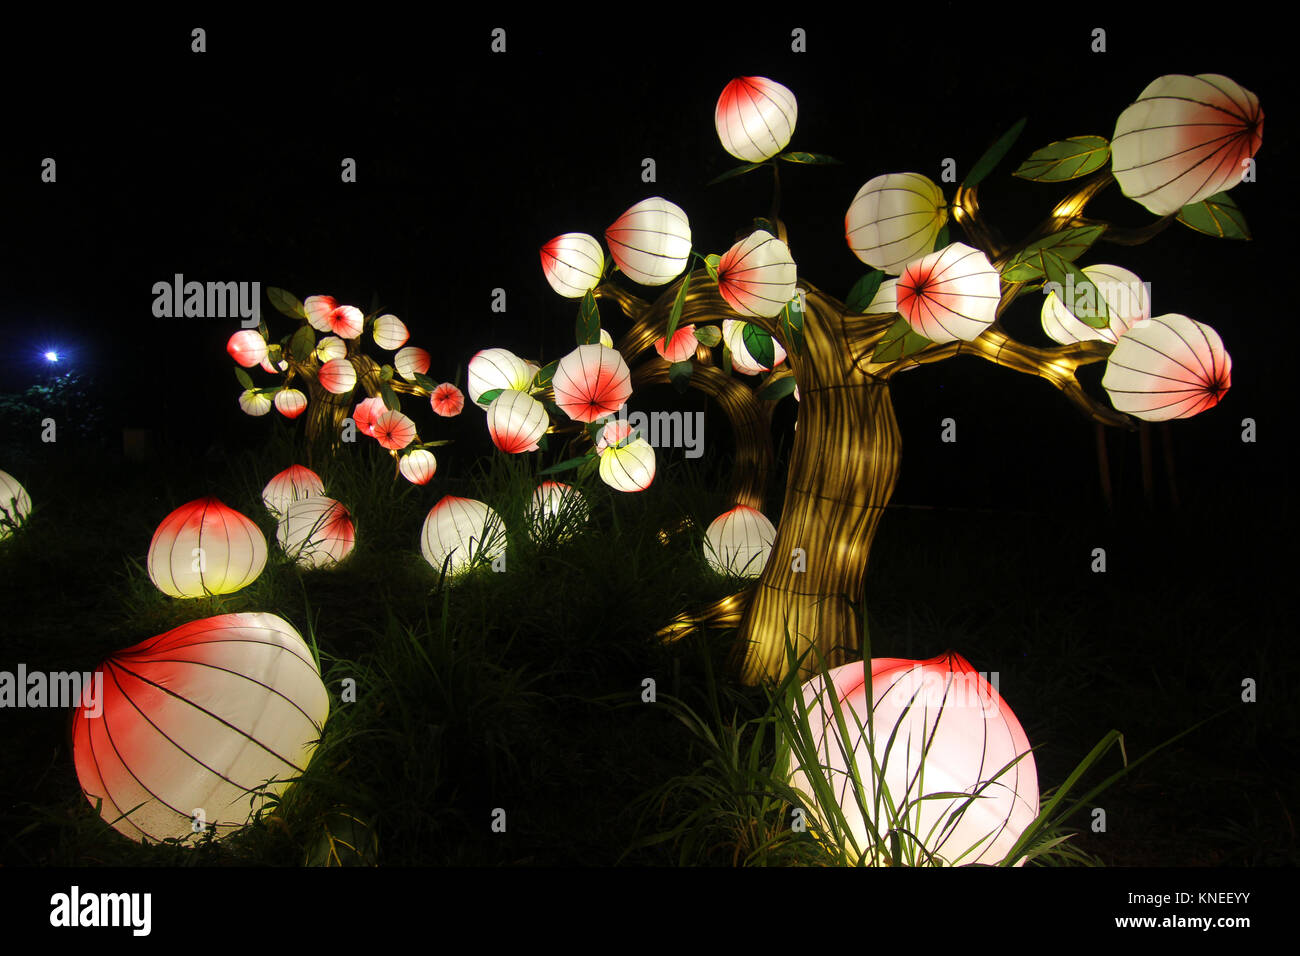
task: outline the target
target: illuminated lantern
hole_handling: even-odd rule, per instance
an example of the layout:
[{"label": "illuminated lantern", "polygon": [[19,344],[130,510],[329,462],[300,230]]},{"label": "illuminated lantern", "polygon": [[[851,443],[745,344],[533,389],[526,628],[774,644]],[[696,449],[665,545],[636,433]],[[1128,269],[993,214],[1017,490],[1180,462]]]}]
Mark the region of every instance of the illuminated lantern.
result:
[{"label": "illuminated lantern", "polygon": [[430,366],[430,354],[425,350],[412,346],[408,346],[399,350],[394,357],[394,368],[406,381],[414,381],[416,374],[426,374]]},{"label": "illuminated lantern", "polygon": [[848,209],[845,220],[846,238],[851,249],[860,260],[891,275],[900,275],[907,264],[931,252],[939,232],[947,218],[946,204],[940,187],[918,172],[878,175],[862,186]]},{"label": "illuminated lantern", "polygon": [[329,316],[329,329],[342,339],[354,339],[360,336],[364,326],[364,314],[354,306],[346,305],[336,308]]},{"label": "illuminated lantern", "polygon": [[897,312],[896,289],[898,280],[895,278],[882,281],[871,301],[864,310],[863,314],[888,314]]},{"label": "illuminated lantern", "polygon": [[654,344],[656,352],[667,361],[674,362],[688,361],[696,352],[699,343],[695,336],[695,325],[685,325],[677,329],[670,343],[666,343],[665,338],[661,337]]},{"label": "illuminated lantern", "polygon": [[560,482],[545,481],[536,489],[526,511],[531,533],[535,540],[554,536],[558,540],[565,540],[573,536],[574,530],[589,520],[589,509],[580,491],[571,485]]},{"label": "illuminated lantern", "polygon": [[416,436],[417,430],[414,422],[400,411],[386,410],[373,420],[371,433],[382,447],[391,450],[400,450],[410,444]]},{"label": "illuminated lantern", "polygon": [[721,295],[735,311],[743,315],[758,317],[775,317],[795,295],[796,281],[796,266],[785,243],[764,230],[758,230],[727,251],[718,262],[718,285]]},{"label": "illuminated lantern", "polygon": [[554,291],[565,298],[580,298],[599,283],[604,267],[603,253],[598,241],[592,236],[582,233],[568,233],[553,238],[541,248],[541,262],[546,279]]},{"label": "illuminated lantern", "polygon": [[376,396],[364,400],[359,403],[354,411],[352,418],[359,429],[365,434],[371,437],[375,436],[374,427],[376,419],[388,411],[381,398]]},{"label": "illuminated lantern", "polygon": [[236,363],[245,368],[250,368],[262,362],[267,356],[267,344],[258,331],[249,329],[234,333],[228,341],[227,350]]},{"label": "illuminated lantern", "polygon": [[897,309],[916,333],[936,343],[975,339],[994,321],[1001,296],[1000,277],[983,252],[960,243],[954,243],[906,266],[895,288]]},{"label": "illuminated lantern", "polygon": [[[994,864],[1003,860],[1039,813],[1039,797],[1036,768],[1027,737],[1014,714],[987,680],[958,654],[950,652],[926,661],[879,659],[871,661],[871,696],[869,700],[861,661],[829,671],[849,739],[843,740],[821,675],[807,682],[802,689],[813,739],[800,743],[816,750],[819,766],[803,766],[796,753],[790,785],[804,797],[825,828],[829,808],[819,807],[807,775],[825,774],[854,840],[868,862],[879,863],[867,819],[881,838],[892,829],[901,844],[901,863]],[[853,754],[864,794],[860,807],[846,755]],[[877,792],[879,774],[872,771],[873,754],[896,818],[883,811],[885,794]],[[867,736],[869,717],[874,737]]]},{"label": "illuminated lantern", "polygon": [[355,542],[355,528],[350,514],[342,504],[331,498],[320,495],[303,498],[289,503],[277,526],[277,541],[287,557],[304,567],[315,568],[329,567],[343,560],[353,549]]},{"label": "illuminated lantern", "polygon": [[678,276],[686,266],[691,248],[691,234],[689,220],[680,207],[660,197],[654,197],[642,201],[629,209],[607,229],[605,235],[612,256],[620,269],[634,281],[647,286],[663,285]]},{"label": "illuminated lantern", "polygon": [[776,534],[774,526],[766,516],[751,507],[739,505],[724,513],[713,521],[706,530],[704,552],[707,563],[715,572],[746,577],[759,577],[769,557]]},{"label": "illuminated lantern", "polygon": [[318,331],[328,333],[332,331],[330,320],[332,314],[338,307],[336,300],[329,296],[314,295],[307,298],[304,302],[304,307],[308,323]]},{"label": "illuminated lantern", "polygon": [[400,473],[409,481],[418,485],[423,485],[429,482],[435,474],[437,465],[435,455],[426,449],[415,449],[400,458],[398,464]]},{"label": "illuminated lantern", "polygon": [[409,339],[409,331],[402,321],[392,314],[386,314],[378,317],[373,326],[372,335],[376,345],[385,350],[392,351],[401,347]]},{"label": "illuminated lantern", "polygon": [[755,331],[760,333],[765,341],[770,341],[773,351],[773,358],[771,366],[762,364],[753,356],[745,342],[745,333],[748,323],[736,320],[724,319],[722,332],[724,341],[731,354],[732,367],[737,371],[749,375],[756,375],[776,367],[783,363],[787,356],[782,346],[769,334],[755,326]]},{"label": "illuminated lantern", "polygon": [[0,470],[0,540],[7,538],[25,519],[30,512],[31,506],[30,498],[21,484],[6,472]]},{"label": "illuminated lantern", "polygon": [[600,454],[599,473],[602,480],[611,487],[622,492],[639,492],[650,486],[655,474],[655,456],[653,447],[643,438],[636,438],[622,447],[608,447]]},{"label": "illuminated lantern", "polygon": [[147,555],[149,578],[164,593],[174,597],[189,598],[236,592],[254,581],[263,570],[267,558],[266,542],[260,530],[251,520],[212,496],[184,504],[166,517],[155,531]]},{"label": "illuminated lantern", "polygon": [[1217,404],[1231,385],[1231,360],[1214,328],[1179,314],[1168,314],[1150,319],[1148,323],[1133,328],[1121,335],[1108,359],[1102,382],[1115,409],[1148,421],[1190,417]]},{"label": "illuminated lantern", "polygon": [[596,449],[599,455],[608,447],[617,447],[626,443],[632,436],[633,430],[629,422],[623,419],[617,419],[610,422],[603,427],[596,441]]},{"label": "illuminated lantern", "polygon": [[792,92],[784,86],[764,77],[737,77],[725,86],[715,107],[715,127],[724,149],[734,157],[752,163],[762,162],[781,152],[788,144],[797,122],[797,102]]},{"label": "illuminated lantern", "polygon": [[285,359],[280,359],[277,365],[273,365],[268,355],[261,360],[260,367],[267,372],[271,374],[277,374],[288,369],[288,363]]},{"label": "illuminated lantern", "polygon": [[504,525],[499,515],[485,503],[473,499],[445,496],[430,511],[423,526],[421,545],[423,557],[437,570],[441,570],[446,561],[448,575],[453,576],[470,568],[481,561],[489,562],[506,552],[506,535]]},{"label": "illuminated lantern", "polygon": [[460,389],[450,383],[442,383],[435,388],[430,397],[431,406],[434,412],[442,417],[453,417],[460,414],[464,407],[464,396]]},{"label": "illuminated lantern", "polygon": [[[1048,291],[1040,314],[1044,333],[1059,344],[1071,344],[1079,341],[1098,340],[1114,344],[1128,329],[1150,317],[1150,304],[1148,291],[1137,275],[1119,266],[1099,264],[1085,267],[1081,270],[1093,283],[1109,314],[1109,322],[1106,328],[1093,328],[1068,310],[1055,291]],[[1095,308],[1095,304],[1076,301],[1076,309]]]},{"label": "illuminated lantern", "polygon": [[468,368],[467,389],[471,401],[484,407],[488,403],[480,403],[480,397],[486,392],[499,389],[506,390],[526,391],[531,381],[525,361],[504,348],[489,348],[478,352],[471,358]]},{"label": "illuminated lantern", "polygon": [[347,346],[343,339],[332,335],[324,337],[316,344],[316,355],[319,361],[323,363],[344,358],[347,353]]},{"label": "illuminated lantern", "polygon": [[240,407],[246,414],[257,417],[267,414],[272,408],[272,399],[268,397],[259,390],[255,389],[246,389],[239,395],[238,402]]},{"label": "illuminated lantern", "polygon": [[296,389],[282,389],[275,394],[274,405],[286,418],[293,419],[301,415],[307,406],[307,398],[302,392]]},{"label": "illuminated lantern", "polygon": [[329,361],[323,364],[318,371],[318,381],[323,388],[334,394],[345,394],[354,388],[357,380],[355,368],[346,357]]},{"label": "illuminated lantern", "polygon": [[598,344],[586,344],[580,346],[559,360],[552,382],[556,405],[573,420],[590,423],[615,412],[626,402],[632,391],[630,372],[621,354],[615,350]]},{"label": "illuminated lantern", "polygon": [[522,391],[504,390],[487,408],[487,421],[489,432],[494,443],[502,451],[513,454],[537,450],[539,441],[549,425],[549,418],[543,404]]},{"label": "illuminated lantern", "polygon": [[119,832],[140,842],[198,838],[210,829],[218,839],[246,825],[269,798],[274,798],[305,771],[329,713],[329,697],[310,649],[292,625],[272,613],[236,613],[196,620],[111,655],[95,671],[103,689],[99,701],[85,697],[73,716],[72,733],[74,762],[81,789],[92,805],[102,800],[100,815]]},{"label": "illuminated lantern", "polygon": [[323,495],[324,491],[323,482],[315,472],[303,466],[295,464],[275,475],[263,489],[262,499],[267,508],[277,519],[283,516],[289,505],[295,501],[309,497]]},{"label": "illuminated lantern", "polygon": [[1262,141],[1263,114],[1256,96],[1225,76],[1214,74],[1192,76],[1175,74],[1157,78],[1119,117],[1111,143],[1111,170],[1122,192],[1158,216],[1168,215],[1240,183]]}]

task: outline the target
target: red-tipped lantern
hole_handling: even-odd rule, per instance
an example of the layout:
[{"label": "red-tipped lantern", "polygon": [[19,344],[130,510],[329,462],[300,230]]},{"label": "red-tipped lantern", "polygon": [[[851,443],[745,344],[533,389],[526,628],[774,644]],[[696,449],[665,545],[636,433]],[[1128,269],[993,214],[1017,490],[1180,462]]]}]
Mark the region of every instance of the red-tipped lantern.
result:
[{"label": "red-tipped lantern", "polygon": [[406,381],[414,381],[417,374],[426,374],[430,366],[430,355],[426,350],[412,346],[408,346],[399,350],[394,357],[394,368]]},{"label": "red-tipped lantern", "polygon": [[318,372],[318,381],[325,390],[335,394],[345,394],[355,387],[357,379],[356,370],[348,359],[342,358],[329,361],[322,365]]},{"label": "red-tipped lantern", "polygon": [[631,394],[630,372],[620,353],[613,349],[597,344],[585,344],[578,347],[559,361],[553,379],[553,389],[557,406],[572,419],[589,423],[610,414],[617,412]]},{"label": "red-tipped lantern", "polygon": [[339,307],[330,313],[329,320],[330,330],[341,339],[354,339],[359,337],[364,327],[364,314],[354,306],[345,305]]},{"label": "red-tipped lantern", "polygon": [[331,315],[338,307],[336,300],[331,296],[315,295],[307,298],[304,302],[304,306],[308,323],[318,331],[328,333],[332,331],[330,320]]},{"label": "red-tipped lantern", "polygon": [[791,91],[782,85],[764,77],[738,77],[725,86],[715,107],[715,127],[724,149],[734,157],[752,163],[762,162],[781,152],[788,145],[797,121],[797,102]]},{"label": "red-tipped lantern", "polygon": [[193,621],[112,655],[97,668],[92,687],[74,713],[72,731],[74,762],[82,791],[92,804],[101,803],[100,816],[122,834],[142,842],[200,839],[210,832],[220,838],[244,826],[267,800],[276,796],[305,771],[328,716],[329,698],[311,651],[292,625],[270,613],[237,613]]},{"label": "red-tipped lantern", "polygon": [[505,390],[487,408],[487,422],[490,435],[495,445],[504,452],[514,454],[537,450],[539,441],[547,428],[550,420],[542,403],[523,392],[512,390]]},{"label": "red-tipped lantern", "polygon": [[1231,360],[1214,328],[1179,314],[1170,314],[1153,318],[1121,335],[1108,359],[1102,383],[1116,409],[1148,421],[1190,417],[1217,405],[1231,385]]},{"label": "red-tipped lantern", "polygon": [[258,331],[248,329],[234,333],[228,341],[227,350],[233,359],[241,366],[245,368],[250,368],[262,362],[267,357],[267,344]]},{"label": "red-tipped lantern", "polygon": [[246,517],[215,498],[209,497],[187,503],[169,514],[157,528],[148,550],[147,563],[150,579],[164,593],[174,597],[189,598],[235,592],[252,583],[264,568],[267,556],[265,539],[256,525]]},{"label": "red-tipped lantern", "polygon": [[634,281],[647,286],[659,286],[667,283],[679,275],[686,266],[691,250],[691,232],[688,218],[680,207],[660,197],[651,197],[631,207],[607,229],[605,235],[612,256],[620,269]]},{"label": "red-tipped lantern", "polygon": [[695,325],[690,325],[678,327],[671,342],[666,342],[665,338],[661,338],[654,343],[655,350],[661,357],[670,362],[688,361],[696,352],[699,343],[695,336]]},{"label": "red-tipped lantern", "polygon": [[312,496],[289,503],[277,527],[277,542],[287,556],[301,566],[312,568],[330,567],[343,560],[353,549],[355,542],[355,528],[349,511],[336,500],[323,496]]},{"label": "red-tipped lantern", "polygon": [[366,435],[370,437],[375,437],[374,427],[376,419],[388,411],[381,398],[376,396],[364,400],[359,403],[354,411],[352,418],[358,428]]},{"label": "red-tipped lantern", "polygon": [[430,397],[430,403],[434,412],[442,417],[453,417],[460,414],[464,407],[465,401],[464,396],[460,389],[450,383],[442,383],[435,388]]},{"label": "red-tipped lantern", "polygon": [[899,279],[895,289],[897,309],[917,334],[937,343],[975,339],[994,321],[1001,295],[999,274],[981,251],[960,243],[954,243],[908,265]]},{"label": "red-tipped lantern", "polygon": [[608,446],[600,453],[599,475],[605,483],[616,490],[629,493],[645,490],[653,481],[656,468],[654,449],[644,438],[636,438],[621,447]]},{"label": "red-tipped lantern", "polygon": [[323,482],[315,472],[303,466],[295,464],[275,475],[264,488],[262,496],[263,502],[271,513],[278,518],[282,516],[292,502],[305,498],[324,494]]},{"label": "red-tipped lantern", "polygon": [[448,576],[454,576],[481,562],[490,562],[505,554],[507,545],[506,531],[499,515],[489,506],[481,501],[446,495],[430,510],[423,527],[421,544],[422,554],[432,567],[441,572],[446,562]]},{"label": "red-tipped lantern", "polygon": [[775,527],[764,514],[748,506],[738,505],[714,519],[706,531],[704,554],[709,567],[721,574],[729,574],[745,577],[759,577],[769,557],[776,535]]},{"label": "red-tipped lantern", "polygon": [[768,318],[778,315],[794,296],[796,288],[796,267],[786,244],[764,230],[758,230],[726,252],[718,262],[718,284],[720,293],[732,308],[742,315]]},{"label": "red-tipped lantern", "polygon": [[372,333],[376,345],[383,349],[390,351],[396,350],[406,343],[409,337],[408,329],[399,318],[389,313],[378,317],[375,321]]},{"label": "red-tipped lantern", "polygon": [[541,248],[541,262],[546,279],[554,291],[567,298],[580,298],[599,283],[604,266],[603,254],[598,241],[586,233],[567,233],[553,238]]},{"label": "red-tipped lantern", "polygon": [[400,458],[399,463],[399,470],[403,477],[414,484],[421,485],[427,484],[435,475],[437,464],[435,455],[426,449],[415,449]]},{"label": "red-tipped lantern", "polygon": [[305,395],[297,389],[281,389],[276,395],[274,401],[275,407],[281,414],[290,419],[297,418],[306,408],[308,403]]},{"label": "red-tipped lantern", "polygon": [[406,447],[415,439],[417,432],[416,426],[410,418],[399,411],[387,410],[373,420],[372,433],[381,446],[390,450],[399,450]]}]

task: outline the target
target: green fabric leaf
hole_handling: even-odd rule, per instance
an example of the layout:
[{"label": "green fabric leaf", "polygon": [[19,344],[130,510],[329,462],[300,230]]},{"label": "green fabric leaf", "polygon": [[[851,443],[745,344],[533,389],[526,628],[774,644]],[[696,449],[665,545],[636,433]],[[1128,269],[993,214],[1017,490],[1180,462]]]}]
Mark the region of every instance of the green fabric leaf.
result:
[{"label": "green fabric leaf", "polygon": [[871,361],[884,363],[892,362],[920,351],[930,344],[930,340],[916,333],[905,319],[901,315],[887,331],[874,350]]},{"label": "green fabric leaf", "polygon": [[684,275],[670,315],[664,339],[665,342],[671,342],[680,320],[690,283],[690,275],[688,271]]},{"label": "green fabric leaf", "polygon": [[502,393],[506,389],[498,388],[485,391],[479,397],[477,404],[485,408]]},{"label": "green fabric leaf", "polygon": [[787,151],[779,154],[778,158],[792,163],[814,165],[827,165],[842,164],[839,160],[827,155],[800,151]]},{"label": "green fabric leaf", "polygon": [[551,383],[558,366],[558,360],[549,363],[542,367],[534,377],[532,387],[536,389],[540,389],[548,387]]},{"label": "green fabric leaf", "polygon": [[1107,226],[1102,224],[1076,226],[1054,233],[1032,244],[1013,257],[1001,271],[1002,278],[1016,282],[1036,281],[1044,278],[1046,274],[1042,260],[1042,254],[1048,252],[1064,260],[1073,261],[1090,248],[1106,230]]},{"label": "green fabric leaf", "polygon": [[316,349],[316,332],[310,325],[304,325],[295,332],[290,341],[290,353],[298,363],[307,363]]},{"label": "green fabric leaf", "polygon": [[680,392],[685,392],[688,386],[693,369],[693,364],[689,361],[673,362],[669,367],[669,378],[674,387]]},{"label": "green fabric leaf", "polygon": [[973,188],[989,175],[1009,150],[1021,134],[1028,118],[1021,118],[988,149],[973,166],[963,182],[963,186],[967,188]]},{"label": "green fabric leaf", "polygon": [[873,270],[860,278],[850,290],[845,301],[851,313],[863,313],[877,293],[881,284],[886,279],[886,274],[880,270]]},{"label": "green fabric leaf", "polygon": [[600,316],[598,307],[594,294],[589,290],[582,297],[576,324],[576,337],[578,345],[599,343],[600,337]]},{"label": "green fabric leaf", "polygon": [[1109,141],[1102,136],[1075,136],[1052,143],[1032,153],[1012,175],[1020,178],[1040,182],[1061,182],[1087,175],[1104,167],[1110,159]]},{"label": "green fabric leaf", "polygon": [[766,163],[747,163],[727,171],[711,180],[707,185],[713,185],[745,174],[766,165]]},{"label": "green fabric leaf", "polygon": [[775,357],[774,343],[771,335],[752,323],[746,323],[742,331],[742,340],[747,350],[756,363],[767,369],[772,368]]},{"label": "green fabric leaf", "polygon": [[243,388],[250,390],[255,387],[252,379],[243,367],[235,366],[235,374],[237,379]]},{"label": "green fabric leaf", "polygon": [[711,254],[705,257],[705,266],[712,280],[716,283],[718,280],[718,267],[721,257],[716,254]]},{"label": "green fabric leaf", "polygon": [[582,456],[565,460],[540,471],[539,475],[547,475],[560,473],[580,466],[599,457],[593,452]]},{"label": "green fabric leaf", "polygon": [[1252,238],[1243,214],[1238,205],[1226,192],[1220,192],[1201,202],[1190,204],[1182,208],[1177,217],[1178,221],[1199,232],[1220,238],[1247,240]]},{"label": "green fabric leaf", "polygon": [[413,376],[415,382],[418,386],[426,391],[431,393],[437,388],[437,384],[427,375],[423,373],[415,372]]},{"label": "green fabric leaf", "polygon": [[776,401],[792,394],[797,383],[793,375],[786,375],[776,380],[768,383],[758,390],[757,395],[759,399]]},{"label": "green fabric leaf", "polygon": [[1093,328],[1106,328],[1110,320],[1108,307],[1099,290],[1079,267],[1050,250],[1044,250],[1041,255],[1046,282],[1055,284],[1054,290],[1067,309],[1078,319]]},{"label": "green fabric leaf", "polygon": [[699,342],[708,347],[713,347],[717,345],[721,342],[721,332],[717,326],[711,325],[696,326],[694,333]]},{"label": "green fabric leaf", "polygon": [[297,319],[307,319],[304,304],[290,293],[280,288],[272,286],[266,286],[267,296],[274,308],[289,317]]}]

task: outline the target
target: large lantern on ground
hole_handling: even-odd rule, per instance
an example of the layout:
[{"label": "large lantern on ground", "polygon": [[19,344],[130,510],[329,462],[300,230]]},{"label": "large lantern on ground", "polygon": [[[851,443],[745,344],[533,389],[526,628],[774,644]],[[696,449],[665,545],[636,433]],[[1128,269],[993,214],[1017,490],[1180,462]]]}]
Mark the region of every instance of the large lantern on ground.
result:
[{"label": "large lantern on ground", "polygon": [[499,515],[482,501],[446,495],[430,511],[422,529],[421,548],[423,556],[435,569],[441,571],[446,561],[448,575],[453,576],[481,562],[489,562],[506,552],[505,526]]},{"label": "large lantern on ground", "polygon": [[750,506],[738,505],[716,518],[706,530],[704,549],[705,558],[710,567],[719,573],[748,577],[759,577],[769,557],[776,534],[775,527],[765,515]]},{"label": "large lantern on ground", "polygon": [[148,551],[147,562],[150,578],[159,589],[170,596],[188,598],[235,592],[253,582],[264,568],[267,555],[265,537],[251,520],[212,496],[182,505],[165,518],[155,532]]},{"label": "large lantern on ground", "polygon": [[281,517],[292,502],[305,498],[325,494],[322,479],[312,470],[300,465],[295,464],[275,475],[264,488],[262,496],[264,504],[277,519]]},{"label": "large lantern on ground", "polygon": [[570,538],[576,528],[586,523],[589,517],[589,508],[580,491],[571,485],[561,482],[545,481],[535,491],[526,512],[530,532],[536,541],[553,536],[558,540]]}]

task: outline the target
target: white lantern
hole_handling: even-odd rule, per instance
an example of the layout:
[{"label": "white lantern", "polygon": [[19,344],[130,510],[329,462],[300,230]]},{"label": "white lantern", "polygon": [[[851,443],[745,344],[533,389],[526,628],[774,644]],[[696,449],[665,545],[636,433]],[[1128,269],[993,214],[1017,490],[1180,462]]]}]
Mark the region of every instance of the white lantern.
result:
[{"label": "white lantern", "polygon": [[306,408],[308,403],[305,395],[299,390],[286,388],[279,391],[275,394],[274,404],[277,410],[286,417],[290,419],[297,418]]},{"label": "white lantern", "polygon": [[275,475],[266,485],[262,494],[262,499],[267,508],[277,519],[283,516],[288,507],[292,502],[309,497],[323,495],[324,491],[323,482],[315,472],[303,466],[295,464]]},{"label": "white lantern", "polygon": [[506,531],[500,517],[494,510],[481,501],[445,495],[430,511],[424,523],[421,542],[422,554],[431,566],[440,571],[446,561],[448,577],[454,576],[481,562],[490,562],[506,553]]},{"label": "white lantern", "polygon": [[23,523],[31,509],[31,501],[23,486],[8,473],[0,470],[0,540],[4,540],[11,535],[13,531]]},{"label": "white lantern", "polygon": [[270,412],[273,403],[272,399],[256,389],[246,389],[240,394],[238,401],[239,407],[249,416],[259,417]]},{"label": "white lantern", "polygon": [[981,251],[960,243],[954,243],[906,266],[895,288],[897,309],[916,333],[936,343],[976,339],[995,319],[1001,295],[999,274]]},{"label": "white lantern", "polygon": [[580,491],[571,485],[560,482],[545,481],[535,491],[526,512],[531,536],[536,540],[543,540],[552,537],[561,541],[572,537],[574,530],[587,522],[589,517],[589,508]]},{"label": "white lantern", "polygon": [[719,573],[755,578],[760,575],[769,557],[776,535],[775,527],[764,514],[748,506],[738,505],[714,519],[706,531],[704,550],[706,561],[713,570]]},{"label": "white lantern", "polygon": [[[1150,300],[1146,285],[1131,271],[1115,265],[1100,264],[1084,267],[1082,271],[1094,285],[1109,314],[1108,327],[1095,328],[1084,322],[1067,308],[1055,291],[1049,291],[1045,298],[1041,314],[1042,325],[1045,333],[1057,343],[1066,344],[1090,340],[1106,341],[1112,344],[1132,326],[1146,321],[1150,316]],[[1096,303],[1076,303],[1076,308],[1097,312]]]},{"label": "white lantern", "polygon": [[372,332],[375,344],[381,348],[390,351],[400,348],[409,339],[409,331],[402,321],[394,315],[386,314],[378,317],[375,321]]},{"label": "white lantern", "polygon": [[304,302],[304,307],[308,323],[318,331],[328,333],[333,330],[329,319],[338,306],[336,300],[331,296],[314,295],[307,298]]},{"label": "white lantern", "polygon": [[467,390],[472,403],[487,405],[478,401],[485,392],[499,389],[506,390],[526,391],[531,381],[525,362],[513,353],[503,348],[489,348],[478,352],[471,359],[468,368]]},{"label": "white lantern", "polygon": [[169,514],[157,528],[148,550],[147,565],[150,579],[164,593],[174,597],[189,598],[235,592],[252,583],[264,569],[267,555],[265,539],[256,525],[246,517],[212,496],[189,502]]},{"label": "white lantern", "polygon": [[752,163],[762,162],[778,154],[788,145],[797,121],[797,99],[787,87],[763,77],[738,77],[729,82],[722,92],[715,108],[715,127],[724,149],[734,157]]},{"label": "white lantern", "polygon": [[907,264],[929,253],[933,248],[937,235],[948,217],[942,189],[925,176],[917,173],[898,173],[877,176],[862,186],[848,209],[845,220],[846,238],[854,254],[866,264],[892,275],[899,275]]},{"label": "white lantern", "polygon": [[434,454],[426,449],[415,449],[400,458],[398,463],[400,474],[415,485],[423,485],[430,481],[436,472],[437,463]]},{"label": "white lantern", "polygon": [[394,368],[406,381],[415,381],[415,374],[426,374],[430,366],[430,355],[426,350],[412,346],[406,346],[396,353],[394,359]]},{"label": "white lantern", "polygon": [[306,770],[329,713],[329,696],[310,648],[291,625],[272,613],[237,613],[193,621],[110,656],[95,672],[103,685],[99,701],[84,701],[73,713],[72,734],[74,763],[81,789],[92,805],[101,801],[100,816],[122,834],[142,842],[199,839],[210,832],[219,839],[247,824],[268,799],[274,798]]},{"label": "white lantern", "polygon": [[596,344],[585,344],[578,347],[559,360],[552,381],[552,386],[556,405],[573,420],[590,423],[618,411],[625,403],[632,392],[630,371],[621,354],[612,348]]},{"label": "white lantern", "polygon": [[1209,326],[1179,314],[1166,314],[1121,334],[1108,359],[1102,382],[1115,409],[1148,421],[1159,421],[1190,417],[1217,404],[1231,386],[1231,360],[1217,332]]},{"label": "white lantern", "polygon": [[738,372],[749,375],[756,375],[780,366],[788,356],[776,338],[772,337],[773,359],[771,366],[761,364],[750,352],[744,341],[744,335],[747,323],[737,320],[724,319],[722,331],[724,341],[731,354],[732,367]]},{"label": "white lantern", "polygon": [[647,286],[664,285],[679,275],[686,266],[691,251],[691,232],[688,218],[680,207],[660,197],[651,197],[631,207],[606,230],[605,236],[612,256],[620,269],[634,281]]},{"label": "white lantern", "polygon": [[303,498],[289,503],[277,526],[277,541],[286,556],[301,566],[311,568],[330,567],[342,561],[353,549],[355,542],[355,528],[350,514],[340,502],[322,495]]},{"label": "white lantern", "polygon": [[1158,77],[1119,117],[1111,143],[1111,169],[1123,193],[1159,216],[1169,215],[1240,183],[1262,141],[1263,114],[1256,96],[1227,77],[1215,74],[1175,75]]},{"label": "white lantern", "polygon": [[268,351],[266,342],[258,331],[250,329],[246,329],[233,334],[228,342],[227,351],[238,364],[245,368],[250,368],[262,362],[267,356]]},{"label": "white lantern", "polygon": [[743,315],[768,318],[777,316],[796,294],[796,267],[787,245],[779,239],[764,230],[758,230],[726,252],[718,262],[718,285],[721,295],[735,311]]},{"label": "white lantern", "polygon": [[603,253],[598,241],[586,233],[567,233],[553,238],[541,248],[541,262],[546,279],[554,291],[567,298],[580,298],[599,283],[604,267]]},{"label": "white lantern", "polygon": [[644,438],[637,438],[622,447],[606,447],[600,455],[599,474],[602,480],[611,487],[622,492],[639,492],[650,486],[655,475],[656,463],[654,449]]},{"label": "white lantern", "polygon": [[523,391],[505,390],[487,408],[487,424],[492,440],[497,447],[506,453],[513,454],[537,450],[539,441],[549,425],[549,419],[544,405]]},{"label": "white lantern", "polygon": [[357,379],[356,370],[346,357],[325,362],[318,371],[318,381],[325,390],[335,394],[346,394],[355,387]]},{"label": "white lantern", "polygon": [[345,341],[341,338],[332,335],[323,337],[316,345],[316,356],[319,361],[324,363],[338,359],[343,359],[347,353],[347,346]]}]

